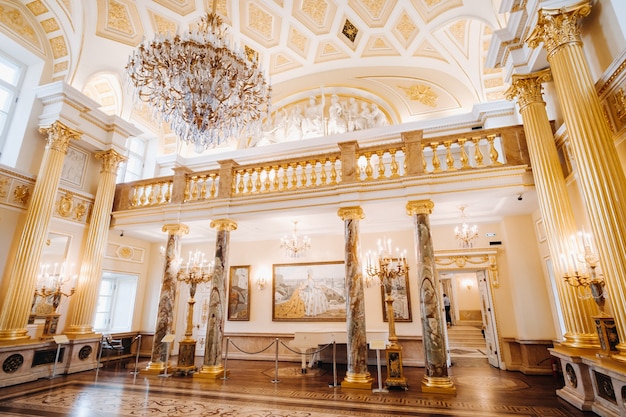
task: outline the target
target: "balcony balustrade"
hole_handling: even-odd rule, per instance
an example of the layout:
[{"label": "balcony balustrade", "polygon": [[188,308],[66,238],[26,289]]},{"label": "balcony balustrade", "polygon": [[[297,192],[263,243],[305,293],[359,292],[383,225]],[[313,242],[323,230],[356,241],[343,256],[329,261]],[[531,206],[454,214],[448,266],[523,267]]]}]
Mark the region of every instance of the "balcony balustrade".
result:
[{"label": "balcony balustrade", "polygon": [[364,184],[429,175],[484,169],[506,166],[530,165],[522,126],[517,126],[426,138],[422,138],[421,132],[411,132],[402,135],[401,140],[370,146],[360,147],[356,141],[338,143],[338,152],[329,152],[286,159],[240,165],[235,161],[220,162],[220,169],[197,172],[184,171],[171,177],[164,177],[121,184],[117,186],[114,211],[131,210],[163,205],[215,200],[221,198],[231,198],[305,190],[312,191],[351,183]]}]

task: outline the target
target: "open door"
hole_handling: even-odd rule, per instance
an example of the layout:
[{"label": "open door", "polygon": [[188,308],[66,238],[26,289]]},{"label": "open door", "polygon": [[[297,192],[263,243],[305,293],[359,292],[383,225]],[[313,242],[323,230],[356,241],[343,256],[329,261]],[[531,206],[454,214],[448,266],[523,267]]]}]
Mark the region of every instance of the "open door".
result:
[{"label": "open door", "polygon": [[495,323],[495,319],[491,299],[491,293],[485,271],[483,269],[476,272],[479,290],[483,327],[487,350],[486,354],[488,359],[489,364],[500,369],[500,365],[498,353],[498,341]]}]

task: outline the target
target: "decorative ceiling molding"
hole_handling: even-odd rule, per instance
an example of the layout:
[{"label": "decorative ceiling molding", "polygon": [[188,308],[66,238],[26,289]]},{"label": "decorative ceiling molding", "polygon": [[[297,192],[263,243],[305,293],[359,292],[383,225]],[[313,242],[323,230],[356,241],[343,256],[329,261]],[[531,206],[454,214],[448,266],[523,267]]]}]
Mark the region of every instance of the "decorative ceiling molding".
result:
[{"label": "decorative ceiling molding", "polygon": [[310,39],[297,29],[291,25],[289,33],[287,44],[292,50],[300,55],[304,58],[307,57],[310,44]]},{"label": "decorative ceiling molding", "polygon": [[326,42],[321,42],[318,46],[314,61],[316,63],[320,63],[335,60],[342,59],[346,59],[350,56],[340,47],[332,42],[328,41]]},{"label": "decorative ceiling molding", "polygon": [[155,33],[166,34],[168,33],[173,34],[177,33],[178,27],[178,22],[171,20],[166,17],[155,12],[151,10],[147,10],[152,24],[152,28]]},{"label": "decorative ceiling molding", "polygon": [[[195,11],[196,9],[194,0],[153,0],[154,2],[163,6],[182,16],[185,16],[190,13]],[[206,9],[210,11],[210,8]]]},{"label": "decorative ceiling molding", "polygon": [[419,30],[417,25],[404,10],[392,28],[392,32],[405,49],[408,49],[418,34]]},{"label": "decorative ceiling molding", "polygon": [[442,56],[438,49],[435,48],[428,40],[424,40],[416,50],[414,56],[426,57],[431,58],[437,59],[447,63],[449,61],[444,57]]},{"label": "decorative ceiling molding", "polygon": [[144,32],[134,0],[98,0],[98,17],[96,31],[96,35],[132,46],[136,46],[141,42]]},{"label": "decorative ceiling molding", "polygon": [[293,16],[315,34],[320,35],[330,32],[333,21],[337,8],[334,2],[323,0],[294,0],[293,7]]},{"label": "decorative ceiling molding", "polygon": [[[27,43],[41,54],[46,55],[42,44],[42,40],[37,35],[37,31],[33,24],[23,10],[7,3],[1,1],[0,6],[0,25],[7,29],[7,33],[13,33],[15,37]],[[37,16],[48,11],[44,8],[43,13],[38,6],[37,8],[38,14],[34,14]],[[32,3],[26,4],[32,14],[33,10]],[[43,5],[39,2],[32,2],[36,3]]]},{"label": "decorative ceiling molding", "polygon": [[454,45],[458,47],[458,50],[466,57],[464,58],[469,58],[469,33],[470,24],[469,20],[465,19],[460,19],[447,27],[444,31],[453,42]]},{"label": "decorative ceiling molding", "polygon": [[382,56],[401,55],[398,51],[385,36],[381,34],[382,35],[375,35],[370,37],[363,51],[362,55],[363,57]]},{"label": "decorative ceiling molding", "polygon": [[242,7],[240,11],[241,17],[240,27],[242,33],[248,36],[267,48],[270,48],[278,45],[280,41],[281,17],[252,1],[247,1],[241,4]]},{"label": "decorative ceiling molding", "polygon": [[380,28],[385,26],[398,0],[349,0],[349,4],[363,21],[371,28]]},{"label": "decorative ceiling molding", "polygon": [[278,53],[271,56],[270,61],[270,75],[274,75],[285,71],[297,68],[302,66],[302,64],[284,53]]},{"label": "decorative ceiling molding", "polygon": [[424,22],[429,23],[440,15],[453,9],[463,6],[463,0],[411,0],[411,2],[420,15]]}]

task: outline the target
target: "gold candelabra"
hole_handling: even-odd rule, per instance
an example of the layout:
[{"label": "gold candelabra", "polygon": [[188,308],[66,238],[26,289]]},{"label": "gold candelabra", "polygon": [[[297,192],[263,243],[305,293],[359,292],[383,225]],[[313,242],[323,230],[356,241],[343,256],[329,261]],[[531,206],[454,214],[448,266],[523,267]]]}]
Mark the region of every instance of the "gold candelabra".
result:
[{"label": "gold candelabra", "polygon": [[195,296],[197,285],[211,280],[214,273],[214,262],[209,262],[205,260],[205,255],[201,252],[197,250],[194,252],[190,252],[187,263],[181,266],[177,275],[178,280],[189,285],[190,297],[188,301],[188,311],[185,335],[184,341],[195,341],[192,336],[193,334],[193,309],[195,302]]},{"label": "gold candelabra", "polygon": [[384,287],[386,309],[389,326],[389,338],[390,346],[396,347],[398,339],[395,330],[395,324],[393,306],[394,298],[392,294],[392,288],[393,280],[404,276],[408,271],[405,254],[398,251],[398,255],[395,259],[391,255],[391,240],[384,242],[379,241],[379,248],[378,255],[368,251],[365,271],[367,276],[366,281],[366,286],[371,286],[376,281]]},{"label": "gold candelabra", "polygon": [[406,263],[406,251],[401,251],[396,248],[396,257],[392,257],[391,240],[389,239],[385,241],[378,240],[378,253],[374,255],[371,251],[367,253],[365,270],[366,276],[366,285],[371,286],[374,282],[378,282],[384,288],[386,312],[388,317],[389,335],[388,337],[389,343],[386,348],[388,376],[385,382],[387,386],[401,387],[407,389],[408,385],[403,375],[402,358],[402,348],[398,344],[398,339],[395,329],[395,316],[393,307],[394,299],[392,291],[394,281],[406,275],[408,271],[408,267]]},{"label": "gold candelabra", "polygon": [[66,261],[61,264],[55,263],[52,267],[52,272],[50,272],[51,264],[45,264],[41,265],[41,270],[38,279],[38,283],[34,293],[33,303],[31,307],[32,311],[37,305],[37,312],[47,314],[56,313],[63,297],[71,297],[75,292],[74,281],[68,293],[64,292],[62,288],[67,282],[76,280],[76,276],[72,274],[73,265],[67,266]]},{"label": "gold candelabra", "polygon": [[593,247],[591,240],[591,235],[584,231],[578,233],[578,239],[572,235],[572,248],[569,259],[563,253],[561,256],[566,271],[563,275],[564,280],[571,286],[580,290],[580,297],[585,298],[592,297],[598,306],[601,315],[605,315],[604,309],[606,300],[604,296],[604,286],[605,284],[603,276],[597,272],[599,262],[599,258]]}]

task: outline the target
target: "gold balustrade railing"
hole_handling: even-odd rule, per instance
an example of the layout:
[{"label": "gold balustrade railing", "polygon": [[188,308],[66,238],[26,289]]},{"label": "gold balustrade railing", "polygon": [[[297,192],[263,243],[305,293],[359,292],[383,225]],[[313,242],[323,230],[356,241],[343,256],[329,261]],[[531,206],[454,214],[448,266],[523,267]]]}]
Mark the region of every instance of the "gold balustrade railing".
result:
[{"label": "gold balustrade railing", "polygon": [[135,183],[131,188],[131,195],[129,208],[133,208],[148,207],[169,204],[171,201],[172,188],[173,182],[171,178],[169,179],[159,179],[148,182]]},{"label": "gold balustrade railing", "polygon": [[339,153],[296,160],[268,163],[257,165],[239,166],[235,168],[233,175],[232,196],[239,196],[263,193],[278,192],[336,185],[341,181],[341,163]]},{"label": "gold balustrade railing", "polygon": [[212,171],[210,172],[199,173],[186,176],[186,183],[184,193],[184,202],[201,201],[215,198],[217,195],[219,176],[219,171]]},{"label": "gold balustrade railing", "polygon": [[482,169],[506,165],[530,165],[522,125],[464,133],[425,138],[418,131],[405,135],[397,142],[365,147],[359,147],[356,141],[339,143],[339,151],[304,157],[242,165],[232,160],[220,162],[220,169],[200,172],[189,172],[183,169],[175,170],[174,176],[117,185],[114,211],[216,199],[295,191],[320,189],[340,184],[377,182],[412,176]]}]

